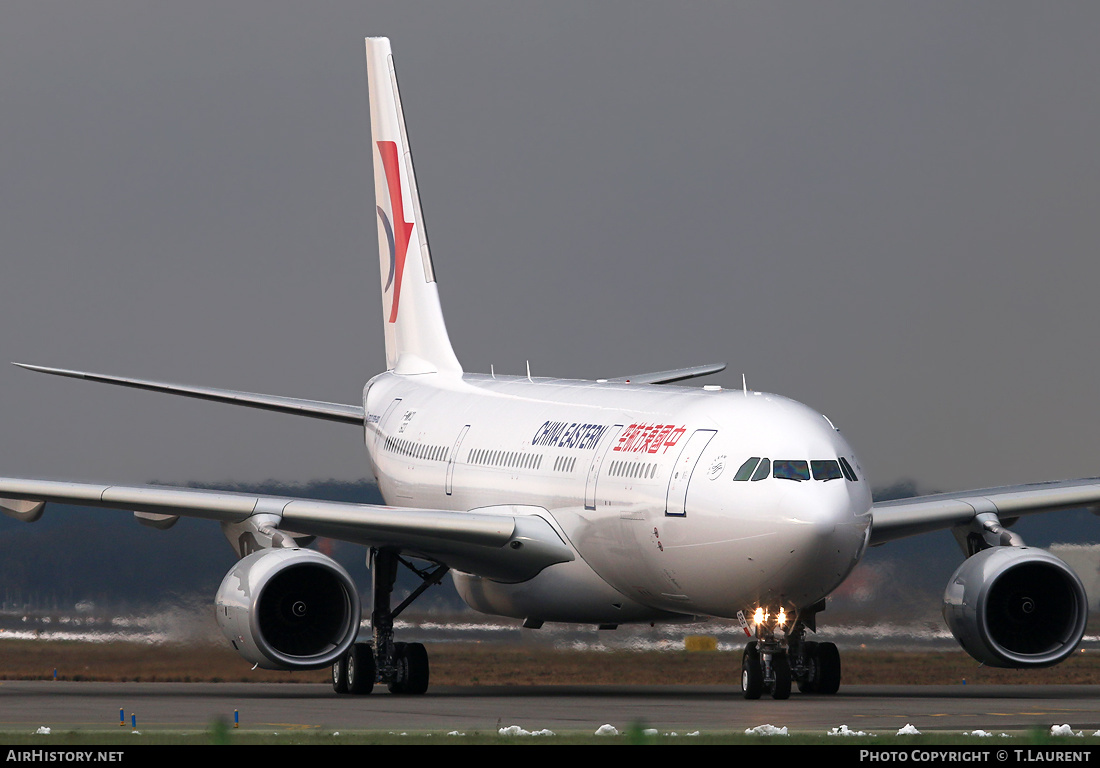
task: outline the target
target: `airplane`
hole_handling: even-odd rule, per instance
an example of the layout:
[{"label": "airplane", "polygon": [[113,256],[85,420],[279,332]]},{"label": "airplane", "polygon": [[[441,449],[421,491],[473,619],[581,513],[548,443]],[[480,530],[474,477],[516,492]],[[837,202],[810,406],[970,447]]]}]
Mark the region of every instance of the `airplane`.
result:
[{"label": "airplane", "polygon": [[[20,364],[27,370],[333,421],[362,429],[366,455],[386,505],[357,504],[197,489],[0,478],[0,507],[7,515],[33,523],[50,502],[129,510],[141,524],[168,529],[181,515],[217,521],[240,558],[223,579],[214,600],[219,627],[240,656],[262,668],[300,670],[331,667],[335,692],[364,695],[383,683],[395,694],[419,695],[427,692],[431,667],[423,644],[396,640],[393,621],[428,588],[449,574],[461,598],[478,612],[520,619],[529,629],[558,621],[613,627],[631,622],[686,621],[705,617],[739,621],[748,637],[740,659],[743,696],[787,699],[794,683],[804,693],[835,694],[841,682],[841,657],[833,642],[816,640],[818,615],[870,546],[935,530],[952,529],[966,557],[945,588],[943,615],[955,638],[977,661],[994,666],[1025,668],[1055,665],[1073,653],[1084,635],[1089,604],[1081,581],[1067,565],[1044,550],[1029,547],[1008,527],[1021,515],[1100,505],[1100,478],[1021,485],[874,503],[864,467],[839,430],[820,412],[787,398],[741,387],[687,386],[681,382],[725,369],[721,363],[592,381],[466,373],[457,358],[446,331],[388,38],[366,39],[386,370],[365,383],[360,404],[344,404]],[[308,545],[319,535],[365,546],[371,577],[368,641],[359,638],[364,607],[345,568]],[[421,584],[397,606],[393,586],[402,566],[418,576]]]}]

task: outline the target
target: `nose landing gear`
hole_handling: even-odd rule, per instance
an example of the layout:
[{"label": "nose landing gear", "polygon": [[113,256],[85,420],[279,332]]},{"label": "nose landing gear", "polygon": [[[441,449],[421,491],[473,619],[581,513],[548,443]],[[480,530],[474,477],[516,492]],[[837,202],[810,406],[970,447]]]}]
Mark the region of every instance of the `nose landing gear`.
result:
[{"label": "nose landing gear", "polygon": [[749,642],[744,651],[742,663],[742,688],[746,699],[759,699],[766,690],[775,700],[789,699],[792,683],[792,674],[786,648],[779,642],[771,640]]},{"label": "nose landing gear", "polygon": [[756,638],[746,645],[742,660],[741,683],[745,699],[759,699],[767,691],[776,701],[789,698],[793,681],[802,693],[834,694],[838,691],[841,677],[841,664],[837,648],[834,643],[805,641],[806,628],[814,629],[816,613],[824,608],[823,603],[806,612],[805,622],[801,617],[789,626],[782,621],[773,625],[763,621],[755,621]]}]

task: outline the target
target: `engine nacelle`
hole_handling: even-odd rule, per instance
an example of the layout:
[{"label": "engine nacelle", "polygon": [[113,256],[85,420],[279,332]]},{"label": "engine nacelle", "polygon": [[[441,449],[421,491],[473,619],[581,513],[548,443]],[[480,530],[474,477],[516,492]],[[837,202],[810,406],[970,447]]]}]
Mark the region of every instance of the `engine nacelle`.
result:
[{"label": "engine nacelle", "polygon": [[311,549],[263,549],[241,559],[223,578],[215,599],[218,624],[235,649],[247,660],[265,669],[314,669],[329,666],[349,648],[358,635],[361,613],[358,591],[347,572],[330,558]]},{"label": "engine nacelle", "polygon": [[1075,650],[1084,634],[1088,613],[1087,597],[1081,581],[1068,565],[1045,550],[1025,547],[997,546],[982,551],[970,557],[956,571],[945,590],[943,615],[952,633],[965,650],[977,660],[990,666],[1017,668],[1050,666],[1061,662]]}]

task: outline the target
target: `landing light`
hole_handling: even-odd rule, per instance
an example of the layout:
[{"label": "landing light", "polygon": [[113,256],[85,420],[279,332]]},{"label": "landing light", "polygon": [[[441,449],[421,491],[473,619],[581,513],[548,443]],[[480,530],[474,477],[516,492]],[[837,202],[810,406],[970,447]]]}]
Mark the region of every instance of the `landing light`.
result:
[{"label": "landing light", "polygon": [[[755,609],[752,619],[753,624],[758,627],[770,623],[772,615],[768,610],[761,606]],[[784,628],[788,621],[788,616],[782,607],[780,607],[777,614],[775,614],[774,623],[775,628]]]}]

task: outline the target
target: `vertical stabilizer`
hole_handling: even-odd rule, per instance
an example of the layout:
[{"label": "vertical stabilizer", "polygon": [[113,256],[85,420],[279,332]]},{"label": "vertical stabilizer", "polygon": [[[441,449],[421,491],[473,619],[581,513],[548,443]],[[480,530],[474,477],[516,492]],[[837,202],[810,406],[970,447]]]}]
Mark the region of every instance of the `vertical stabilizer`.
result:
[{"label": "vertical stabilizer", "polygon": [[388,38],[366,38],[366,47],[381,277],[388,369],[401,373],[461,372],[461,367],[452,349],[443,318],[423,218]]}]

